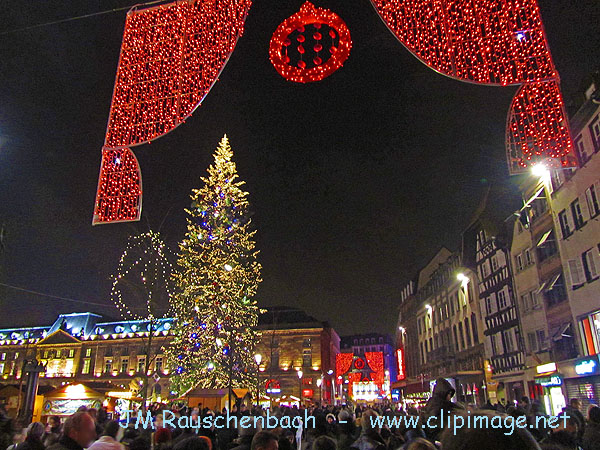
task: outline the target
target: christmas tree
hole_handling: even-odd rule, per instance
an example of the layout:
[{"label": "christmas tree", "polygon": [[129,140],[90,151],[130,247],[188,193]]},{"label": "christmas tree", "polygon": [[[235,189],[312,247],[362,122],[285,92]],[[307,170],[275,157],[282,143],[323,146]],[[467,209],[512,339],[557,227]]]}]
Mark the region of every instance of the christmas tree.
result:
[{"label": "christmas tree", "polygon": [[172,375],[171,380],[172,390],[180,395],[194,388],[253,387],[257,367],[254,358],[254,350],[260,337],[256,329],[260,311],[254,298],[260,279],[261,266],[256,260],[257,254],[249,217],[247,193],[240,188],[245,184],[237,179],[236,166],[232,159],[233,153],[225,135],[214,154],[215,163],[208,168],[208,178],[201,177],[204,187],[191,191],[192,206],[187,210],[187,233],[179,248],[178,270],[175,276],[177,289],[173,297],[173,308],[177,319],[174,329],[175,338],[167,353]]}]

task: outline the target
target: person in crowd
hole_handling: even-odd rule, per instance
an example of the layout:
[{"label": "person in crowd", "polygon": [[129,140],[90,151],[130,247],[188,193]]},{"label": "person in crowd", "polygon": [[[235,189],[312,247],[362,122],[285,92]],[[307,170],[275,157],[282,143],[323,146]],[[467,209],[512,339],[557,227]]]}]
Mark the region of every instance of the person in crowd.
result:
[{"label": "person in crowd", "polygon": [[99,439],[90,446],[88,450],[124,450],[124,446],[115,439],[120,429],[119,424],[115,421],[108,421],[105,426],[103,433]]},{"label": "person in crowd", "polygon": [[328,436],[322,435],[315,439],[312,446],[312,450],[337,450],[337,444],[335,440]]},{"label": "person in crowd", "polygon": [[557,448],[563,450],[579,450],[580,448],[577,442],[577,438],[579,421],[575,416],[571,416],[563,411],[558,416],[557,428],[551,429],[549,435],[541,443],[542,449],[546,450],[555,449]]},{"label": "person in crowd", "polygon": [[[457,428],[456,434],[452,428],[444,430],[441,435],[441,449],[446,450],[541,450],[535,439],[526,429],[517,427],[513,429],[507,427],[505,421],[503,420],[500,427],[465,427]],[[491,420],[492,415],[486,412],[482,412],[475,414],[470,414],[472,423],[475,415],[486,417]],[[464,415],[464,424],[468,423],[468,416]]]},{"label": "person in crowd", "polygon": [[597,406],[592,406],[588,411],[588,421],[582,440],[582,445],[583,450],[600,450],[600,408]]},{"label": "person in crowd", "polygon": [[[232,450],[250,450],[251,445],[253,437],[258,431],[254,426],[254,417],[250,416],[246,413],[247,414],[241,416],[238,425],[238,438],[234,441],[235,445]],[[244,426],[242,426],[242,420],[248,420],[242,418],[247,417],[249,418],[248,422],[244,422]]]},{"label": "person in crowd", "polygon": [[60,437],[62,430],[61,421],[59,416],[51,416],[48,420],[46,428],[45,433],[42,439],[45,447],[48,447],[52,445],[57,442]]},{"label": "person in crowd", "polygon": [[379,426],[377,425],[378,413],[370,409],[366,409],[361,414],[361,426],[362,430],[358,439],[352,444],[351,448],[361,450],[386,450],[386,445],[381,435]]},{"label": "person in crowd", "polygon": [[[129,446],[129,450],[150,450],[150,442],[146,437],[138,436],[130,442]],[[201,450],[205,450],[207,449],[203,449]]]},{"label": "person in crowd", "polygon": [[280,435],[278,439],[278,450],[293,450],[293,446],[295,438],[293,431],[287,428],[282,429]]},{"label": "person in crowd", "polygon": [[162,427],[158,428],[154,434],[154,450],[170,450],[172,446],[172,434],[171,430],[167,428]]},{"label": "person in crowd", "polygon": [[419,437],[414,439],[404,448],[407,450],[436,450],[436,448],[434,444],[422,437]]},{"label": "person in crowd", "polygon": [[582,439],[583,435],[585,431],[585,419],[581,411],[582,405],[581,400],[577,398],[572,398],[569,403],[568,407],[565,407],[563,411],[568,415],[573,417],[577,420],[578,428],[576,439],[579,444]]},{"label": "person in crowd", "polygon": [[88,447],[96,437],[96,427],[93,419],[87,412],[77,412],[68,418],[64,425],[62,435],[58,442],[50,446],[48,450],[82,450]]},{"label": "person in crowd", "polygon": [[40,422],[32,422],[27,428],[25,441],[17,446],[18,450],[44,450],[44,445],[42,439],[45,429],[44,425]]},{"label": "person in crowd", "polygon": [[259,431],[253,436],[250,447],[250,450],[278,450],[278,441],[277,436],[272,433],[268,431]]}]

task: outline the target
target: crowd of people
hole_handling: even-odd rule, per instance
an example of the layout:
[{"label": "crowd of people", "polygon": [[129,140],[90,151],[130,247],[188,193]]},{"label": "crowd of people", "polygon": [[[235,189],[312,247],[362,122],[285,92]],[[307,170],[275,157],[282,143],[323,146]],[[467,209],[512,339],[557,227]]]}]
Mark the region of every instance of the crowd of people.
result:
[{"label": "crowd of people", "polygon": [[[260,421],[247,420],[248,427],[172,427],[165,419],[165,409],[151,407],[152,427],[136,427],[136,421],[121,422],[110,420],[105,410],[83,409],[68,417],[63,424],[58,416],[50,417],[47,424],[33,422],[22,431],[15,428],[14,423],[2,416],[2,443],[0,450],[278,450],[447,450],[492,449],[600,450],[600,408],[592,405],[585,416],[578,401],[573,401],[559,416],[556,427],[538,427],[536,418],[543,414],[541,406],[524,397],[519,404],[502,411],[488,403],[481,409],[471,410],[451,401],[455,391],[451,386],[440,381],[427,405],[418,411],[410,410],[406,412],[391,405],[360,406],[354,405],[333,406],[315,405],[307,409],[292,407],[272,407],[268,414],[280,418],[285,416],[315,419],[300,430],[282,426],[260,429]],[[528,426],[517,428],[493,427],[430,428],[426,426],[428,417],[439,416],[442,412],[450,416],[501,416],[510,421],[520,419]],[[203,417],[225,415],[227,410],[214,411],[201,406],[196,408],[170,408],[170,417],[188,416],[191,423],[203,423]],[[266,409],[242,407],[231,412],[238,417],[264,417]],[[395,417],[412,417],[419,419],[410,426],[407,421],[388,420]]]}]

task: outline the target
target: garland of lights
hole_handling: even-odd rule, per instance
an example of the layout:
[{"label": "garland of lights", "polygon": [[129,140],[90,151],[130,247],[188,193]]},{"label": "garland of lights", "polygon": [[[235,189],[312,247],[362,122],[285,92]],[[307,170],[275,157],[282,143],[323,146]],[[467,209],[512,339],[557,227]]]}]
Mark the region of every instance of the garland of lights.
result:
[{"label": "garland of lights", "polygon": [[[140,168],[130,147],[152,141],[171,131],[185,121],[201,103],[219,77],[244,29],[244,24],[252,0],[218,0],[206,1],[180,0],[171,3],[144,9],[132,8],[127,15],[104,146],[93,220],[93,224],[139,220],[141,214],[142,190]],[[127,160],[127,168],[121,161]]]},{"label": "garland of lights", "polygon": [[536,0],[461,1],[453,0],[428,1],[418,0],[370,0],[382,20],[403,45],[425,64],[440,73],[459,80],[482,84],[502,86],[524,84],[515,97],[508,115],[506,149],[510,174],[519,174],[538,162],[552,167],[575,167],[577,163],[569,133],[564,104],[560,91],[558,74],[553,62],[543,27],[540,11]]},{"label": "garland of lights", "polygon": [[[163,289],[169,306],[173,294],[171,288],[172,266],[166,255],[167,248],[159,233],[151,231],[143,234],[131,237],[128,241],[126,248],[121,257],[115,274],[111,277],[113,281],[111,292],[111,298],[123,318],[127,320],[152,320],[158,318],[157,311],[153,310],[151,302],[153,297],[159,293],[151,289]],[[127,306],[123,299],[122,286],[126,283],[131,286],[133,284],[139,286],[143,289],[146,298],[145,311],[143,315],[132,312],[131,307]],[[166,311],[161,317],[167,317],[169,311]]]},{"label": "garland of lights", "polygon": [[[350,368],[352,364],[354,357],[353,353],[337,353],[336,356],[336,377],[340,377],[347,372]],[[338,385],[340,382],[339,378],[338,379]]]},{"label": "garland of lights", "polygon": [[[327,77],[340,68],[349,56],[352,43],[349,30],[343,20],[334,13],[326,9],[315,8],[313,4],[307,1],[302,6],[299,11],[280,24],[273,35],[270,44],[270,58],[271,62],[279,74],[290,81],[303,83],[319,81]],[[321,42],[324,36],[325,28],[329,28],[327,33],[331,40],[331,46],[326,50]],[[290,54],[298,61],[292,66]],[[294,53],[292,45],[293,40],[298,42]],[[309,38],[313,41],[313,46],[309,45]],[[312,58],[308,57],[311,52],[314,56]],[[308,30],[309,26],[312,31]]]}]

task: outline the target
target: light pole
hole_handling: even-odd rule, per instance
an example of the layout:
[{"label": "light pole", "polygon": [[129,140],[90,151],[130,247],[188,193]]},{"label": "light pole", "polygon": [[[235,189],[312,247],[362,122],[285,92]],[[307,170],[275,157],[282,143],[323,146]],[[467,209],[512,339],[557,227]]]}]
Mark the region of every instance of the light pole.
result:
[{"label": "light pole", "polygon": [[302,370],[298,370],[297,374],[299,381],[299,406],[303,405],[302,404],[302,378],[303,374]]},{"label": "light pole", "polygon": [[322,400],[323,394],[322,387],[323,379],[323,375],[321,375],[321,377],[316,381],[317,385],[319,388],[319,401],[322,405],[323,402],[323,398]]},{"label": "light pole", "polygon": [[334,387],[335,385],[334,380],[332,376],[334,372],[331,368],[327,373],[329,376],[329,381],[331,385],[331,393],[327,395],[331,395],[330,402],[330,404],[335,405],[335,398]]},{"label": "light pole", "polygon": [[256,404],[257,408],[260,407],[260,401],[259,376],[259,372],[260,366],[262,359],[262,355],[260,354],[255,354],[254,358],[257,365],[257,402]]}]

